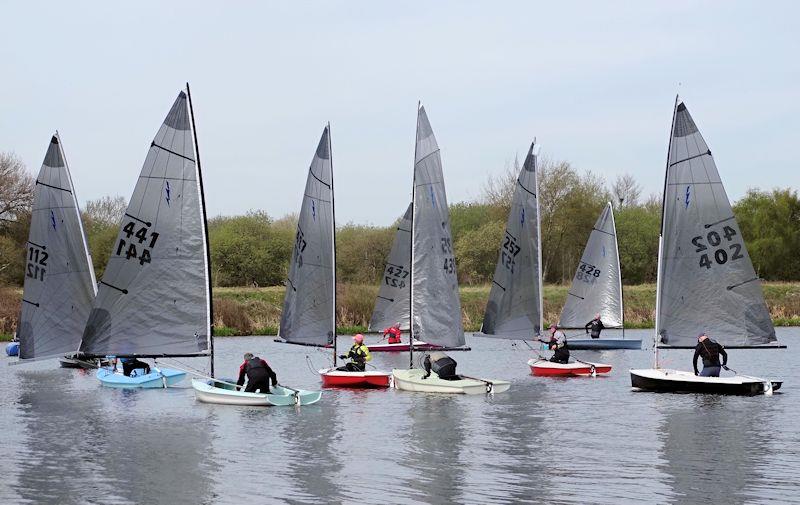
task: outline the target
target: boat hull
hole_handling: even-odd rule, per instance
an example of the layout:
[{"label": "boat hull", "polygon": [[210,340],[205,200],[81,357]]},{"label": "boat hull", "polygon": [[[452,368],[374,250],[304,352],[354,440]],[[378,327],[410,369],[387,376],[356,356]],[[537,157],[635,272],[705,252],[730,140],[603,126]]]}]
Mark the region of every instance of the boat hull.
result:
[{"label": "boat hull", "polygon": [[640,369],[638,370],[630,370],[632,387],[640,390],[658,392],[691,393],[730,395],[756,395],[763,394],[778,390],[782,386],[782,381],[772,381],[756,377],[738,375],[731,377],[699,377],[690,372],[665,369]]},{"label": "boat hull", "polygon": [[102,366],[108,366],[109,364],[108,360],[104,359],[103,360],[97,359],[80,359],[75,356],[75,354],[69,354],[59,358],[59,363],[62,368],[85,369],[96,369]]},{"label": "boat hull", "polygon": [[[410,345],[406,342],[392,344],[388,343],[376,343],[368,346],[370,352],[408,352],[410,349]],[[422,342],[415,342],[414,346],[414,350],[419,351],[426,351],[438,349],[442,347]]]},{"label": "boat hull", "polygon": [[354,372],[339,371],[334,368],[318,370],[324,387],[364,388],[386,388],[390,387],[391,383],[392,374],[388,372],[376,371]]},{"label": "boat hull", "polygon": [[197,400],[206,403],[228,405],[251,406],[276,406],[309,405],[316,403],[321,399],[321,392],[298,390],[296,397],[294,392],[280,386],[272,386],[270,394],[254,393],[236,390],[232,385],[215,381],[199,379],[192,379],[192,386],[195,391]]},{"label": "boat hull", "polygon": [[501,380],[487,379],[478,380],[466,378],[450,381],[441,379],[433,371],[427,379],[422,379],[426,371],[419,369],[396,369],[392,372],[395,388],[400,390],[418,392],[453,394],[469,394],[501,393],[510,389],[510,382]]},{"label": "boat hull", "polygon": [[602,338],[594,339],[569,339],[568,343],[570,350],[640,350],[642,341],[639,339],[606,339]]},{"label": "boat hull", "polygon": [[18,356],[19,354],[19,342],[11,342],[6,345],[5,349],[7,356]]},{"label": "boat hull", "polygon": [[162,388],[171,386],[178,383],[184,379],[186,375],[185,372],[173,369],[161,368],[160,372],[152,371],[151,373],[134,376],[126,376],[121,373],[116,372],[107,368],[99,368],[95,375],[104,387],[128,389],[139,388]]},{"label": "boat hull", "polygon": [[594,372],[597,374],[602,374],[609,373],[612,369],[611,365],[599,363],[584,363],[578,362],[563,364],[540,359],[530,359],[527,364],[530,366],[532,375],[537,376],[558,376],[562,377],[579,376],[590,376]]}]

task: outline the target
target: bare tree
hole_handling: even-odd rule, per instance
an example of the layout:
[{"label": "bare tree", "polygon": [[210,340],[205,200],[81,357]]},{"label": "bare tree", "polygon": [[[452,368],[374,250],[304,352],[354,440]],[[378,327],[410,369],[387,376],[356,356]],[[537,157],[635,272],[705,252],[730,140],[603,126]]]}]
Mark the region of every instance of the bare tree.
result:
[{"label": "bare tree", "polygon": [[618,175],[612,187],[612,193],[616,200],[618,208],[638,206],[641,193],[641,186],[638,184],[633,176],[629,174],[625,174],[623,175]]},{"label": "bare tree", "polygon": [[21,159],[12,153],[0,153],[0,223],[16,221],[22,213],[29,211],[33,201],[34,180],[27,172]]},{"label": "bare tree", "polygon": [[95,200],[87,201],[84,211],[85,215],[90,222],[106,225],[117,225],[120,221],[127,207],[127,203],[124,197],[120,196],[110,197],[112,196],[105,196]]},{"label": "bare tree", "polygon": [[506,161],[503,172],[497,175],[489,175],[483,187],[483,203],[506,210],[510,209],[512,200],[520,170],[519,158],[516,154],[513,163],[509,160]]}]

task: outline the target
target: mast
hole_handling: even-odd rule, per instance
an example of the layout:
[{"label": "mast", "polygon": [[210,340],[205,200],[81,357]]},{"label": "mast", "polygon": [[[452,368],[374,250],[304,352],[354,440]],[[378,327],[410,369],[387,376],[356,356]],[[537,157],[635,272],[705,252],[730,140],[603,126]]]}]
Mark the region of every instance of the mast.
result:
[{"label": "mast", "polygon": [[536,185],[535,190],[536,194],[537,218],[537,232],[538,254],[538,272],[539,294],[539,331],[537,337],[538,338],[542,331],[543,327],[543,289],[542,266],[541,230],[540,208],[539,199],[539,177],[540,175],[538,169],[538,147],[536,144],[536,138],[534,138],[532,149],[532,153],[534,156],[534,165]]},{"label": "mast", "polygon": [[664,224],[665,219],[664,215],[669,168],[672,141],[674,130],[676,113],[679,99],[679,95],[676,95],[670,131],[665,171],[664,184],[662,196],[661,229],[659,239],[659,246],[657,266],[657,281],[656,304],[656,313],[654,343],[654,368],[658,368],[658,357],[659,337],[658,333],[661,298],[661,283],[663,252]]},{"label": "mast", "polygon": [[330,158],[331,182],[331,205],[332,221],[331,225],[332,229],[332,271],[333,281],[332,286],[333,308],[332,320],[333,336],[333,366],[336,367],[337,361],[337,320],[336,275],[336,229],[334,195],[334,182],[333,169],[332,146],[330,126],[330,121],[327,125],[328,131],[328,151]]},{"label": "mast", "polygon": [[411,205],[412,207],[411,218],[410,262],[410,272],[409,279],[410,285],[409,308],[409,356],[410,364],[409,368],[414,369],[413,355],[414,347],[414,325],[413,312],[414,284],[413,280],[414,274],[414,216],[416,208],[415,203],[416,171],[416,162],[419,125],[419,110],[422,102],[418,100],[417,113],[417,119],[415,133],[415,142],[413,170],[412,185],[412,192]]},{"label": "mast", "polygon": [[210,251],[208,240],[208,230],[204,190],[198,142],[197,138],[193,108],[189,83],[187,82],[186,87],[195,151],[196,165],[200,195],[200,201],[203,223],[203,237],[205,249],[205,266],[207,281],[208,318],[207,325],[209,333],[210,367],[210,376],[214,379],[214,363],[213,310],[212,287],[210,267],[211,264]]}]

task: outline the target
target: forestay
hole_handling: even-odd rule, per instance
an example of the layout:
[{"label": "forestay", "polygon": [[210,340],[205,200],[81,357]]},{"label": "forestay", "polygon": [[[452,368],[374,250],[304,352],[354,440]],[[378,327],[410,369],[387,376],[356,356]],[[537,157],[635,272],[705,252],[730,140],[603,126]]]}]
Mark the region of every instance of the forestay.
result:
[{"label": "forestay", "polygon": [[399,322],[401,330],[409,330],[410,260],[411,223],[412,205],[410,204],[398,224],[394,241],[384,272],[375,305],[369,325],[369,331],[380,331]]},{"label": "forestay", "polygon": [[414,175],[412,237],[412,284],[411,297],[413,325],[413,338],[432,344],[449,347],[463,346],[465,341],[461,317],[461,309],[449,215],[439,149],[424,108],[420,107],[418,111]]},{"label": "forestay", "polygon": [[534,141],[531,145],[516,185],[504,237],[502,241],[481,331],[487,336],[495,336],[503,338],[528,338],[540,334],[542,325],[541,270],[540,231],[537,170],[537,147]]},{"label": "forestay", "polygon": [[329,128],[325,127],[310,167],[299,217],[287,282],[279,335],[288,342],[306,344],[325,345],[333,342],[335,327],[335,261],[333,241],[334,234],[332,166]]},{"label": "forestay", "polygon": [[20,359],[42,358],[77,351],[96,291],[92,262],[88,250],[74,188],[59,138],[56,133],[52,138],[36,181],[29,236],[26,249],[23,300],[17,336],[20,341]]},{"label": "forestay", "polygon": [[185,93],[181,91],[152,143],[122,221],[83,336],[81,351],[91,355],[189,356],[208,353],[210,334],[210,303],[204,209],[188,100]]},{"label": "forestay", "polygon": [[623,313],[621,279],[615,223],[611,203],[607,203],[592,230],[575,274],[562,311],[559,325],[566,328],[582,328],[599,313],[605,328],[621,328],[623,323]]},{"label": "forestay", "polygon": [[777,339],[763,296],[760,281],[754,270],[741,233],[710,151],[684,103],[678,101],[674,114],[665,183],[662,220],[662,241],[660,255],[657,331],[661,343],[676,346],[694,345],[699,332],[703,331],[724,345],[749,345],[769,343]]}]

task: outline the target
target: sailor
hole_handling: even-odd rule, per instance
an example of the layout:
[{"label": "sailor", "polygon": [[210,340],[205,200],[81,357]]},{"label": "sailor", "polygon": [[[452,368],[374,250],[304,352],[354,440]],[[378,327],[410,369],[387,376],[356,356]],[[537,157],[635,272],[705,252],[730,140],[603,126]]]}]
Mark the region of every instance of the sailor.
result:
[{"label": "sailor", "polygon": [[[728,369],[726,365],[728,356],[723,346],[715,341],[709,339],[704,331],[698,337],[698,341],[693,358],[693,365],[695,374],[704,377],[719,377],[721,368]],[[702,372],[698,372],[697,361],[702,356],[703,367]],[[721,354],[723,358],[721,365],[719,358]]]},{"label": "sailor", "polygon": [[602,322],[600,317],[600,313],[596,313],[594,319],[587,323],[586,322],[585,329],[588,335],[591,329],[591,339],[599,339],[601,331],[605,328]]},{"label": "sailor", "polygon": [[134,369],[144,369],[144,375],[149,374],[151,371],[150,365],[145,362],[141,361],[134,357],[124,357],[120,359],[123,370],[123,374],[126,376],[130,376]]},{"label": "sailor", "polygon": [[423,377],[423,379],[427,379],[433,371],[439,378],[445,380],[459,380],[460,378],[456,373],[457,362],[443,352],[439,351],[427,354],[426,355],[423,364],[426,373]]},{"label": "sailor", "polygon": [[550,360],[552,362],[565,364],[568,363],[570,355],[565,334],[559,330],[557,324],[554,323],[549,326],[550,336],[549,340],[538,339],[539,341],[548,345],[549,349],[554,351],[554,353]]},{"label": "sailor", "polygon": [[366,367],[366,362],[370,361],[372,357],[367,346],[363,342],[364,338],[362,334],[356,334],[353,338],[354,342],[347,354],[340,355],[339,358],[351,360],[342,367],[337,368],[338,371],[364,372]]},{"label": "sailor", "polygon": [[384,329],[383,335],[384,339],[388,334],[389,336],[387,343],[391,344],[397,344],[401,343],[401,337],[400,322],[398,322],[388,328]]},{"label": "sailor", "polygon": [[276,374],[267,363],[266,361],[256,356],[249,352],[244,354],[244,362],[240,365],[237,386],[241,387],[247,377],[247,385],[244,391],[253,393],[257,391],[265,394],[270,392],[270,378],[273,386],[277,386],[278,383]]}]

